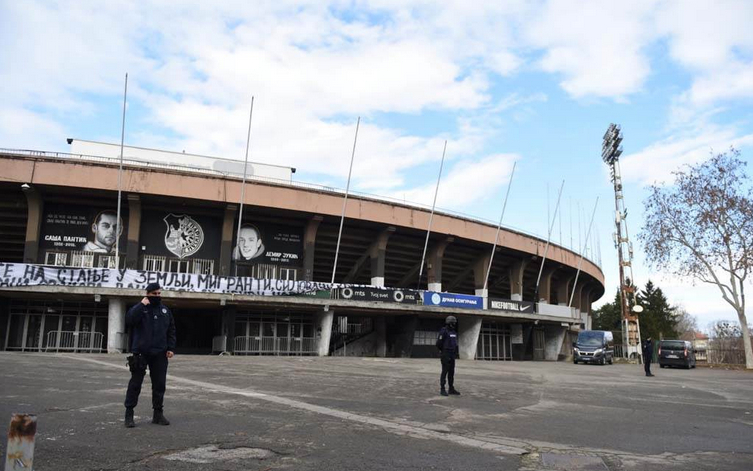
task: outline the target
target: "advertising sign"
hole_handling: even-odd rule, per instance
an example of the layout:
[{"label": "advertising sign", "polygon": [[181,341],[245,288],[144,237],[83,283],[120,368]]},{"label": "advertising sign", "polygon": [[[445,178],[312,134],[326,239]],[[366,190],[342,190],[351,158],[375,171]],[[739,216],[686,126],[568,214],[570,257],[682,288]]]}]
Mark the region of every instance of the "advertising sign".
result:
[{"label": "advertising sign", "polygon": [[303,243],[302,228],[270,224],[255,224],[251,222],[244,222],[240,229],[240,237],[236,236],[234,240],[233,260],[242,263],[246,262],[265,263],[280,265],[298,266],[302,264],[303,258]]},{"label": "advertising sign", "polygon": [[504,299],[500,299],[490,298],[488,304],[489,309],[509,311],[523,313],[534,313],[534,306],[532,302],[519,301]]},{"label": "advertising sign", "polygon": [[428,305],[469,309],[483,309],[483,297],[477,296],[448,293],[441,293],[429,291],[425,291],[423,294],[423,304]]},{"label": "advertising sign", "polygon": [[123,221],[128,215],[122,210],[120,225],[116,221],[117,217],[116,208],[96,208],[56,204],[46,204],[42,223],[40,245],[41,250],[82,251],[104,254],[115,254],[116,236],[120,236],[120,251],[124,252],[126,244],[126,233]]},{"label": "advertising sign", "polygon": [[150,211],[143,213],[142,218],[140,244],[145,247],[145,254],[180,258],[194,258],[215,260],[219,259],[221,240],[221,219],[185,213],[179,211],[169,212]]},{"label": "advertising sign", "polygon": [[347,287],[339,290],[339,295],[340,299],[347,299],[351,300],[379,302],[410,304],[417,305],[421,304],[421,299],[420,292],[411,290],[380,289],[376,288],[355,288]]}]

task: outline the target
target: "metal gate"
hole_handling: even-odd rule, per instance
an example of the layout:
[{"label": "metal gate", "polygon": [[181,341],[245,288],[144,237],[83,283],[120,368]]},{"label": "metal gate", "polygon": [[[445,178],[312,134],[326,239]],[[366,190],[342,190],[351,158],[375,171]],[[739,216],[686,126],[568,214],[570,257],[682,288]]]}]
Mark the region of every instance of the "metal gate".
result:
[{"label": "metal gate", "polygon": [[477,346],[477,353],[476,358],[480,360],[493,360],[512,361],[512,346],[509,325],[493,322],[491,323],[482,323],[479,339]]},{"label": "metal gate", "polygon": [[313,319],[309,316],[279,313],[239,314],[236,318],[235,326],[234,349],[233,353],[240,355],[312,355],[317,353],[314,335]]}]

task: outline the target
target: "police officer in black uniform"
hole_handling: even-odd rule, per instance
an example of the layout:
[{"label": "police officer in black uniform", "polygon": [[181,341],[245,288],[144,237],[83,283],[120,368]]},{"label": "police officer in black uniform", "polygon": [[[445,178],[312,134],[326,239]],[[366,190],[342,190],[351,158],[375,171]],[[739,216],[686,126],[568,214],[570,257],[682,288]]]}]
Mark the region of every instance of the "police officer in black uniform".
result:
[{"label": "police officer in black uniform", "polygon": [[163,403],[166,386],[166,376],[168,365],[168,359],[173,357],[176,344],[176,332],[174,319],[171,312],[161,301],[161,286],[157,283],[150,283],[146,288],[146,296],[126,313],[126,325],[131,328],[131,351],[133,355],[128,358],[131,375],[125,401],[125,426],[129,428],[134,427],[134,408],[136,407],[147,367],[149,371],[152,385],[152,398],[153,416],[152,423],[162,425],[170,425],[163,413]]},{"label": "police officer in black uniform", "polygon": [[651,377],[655,376],[651,373],[651,363],[653,359],[654,348],[652,340],[650,336],[648,336],[644,344],[643,349],[643,353],[644,369],[646,377]]},{"label": "police officer in black uniform", "polygon": [[441,351],[441,361],[442,369],[440,379],[440,394],[443,396],[448,396],[448,392],[445,388],[445,381],[449,382],[449,394],[456,395],[461,395],[454,387],[454,381],[455,361],[458,355],[458,346],[457,319],[453,316],[446,317],[446,325],[440,330],[436,344],[437,348]]}]

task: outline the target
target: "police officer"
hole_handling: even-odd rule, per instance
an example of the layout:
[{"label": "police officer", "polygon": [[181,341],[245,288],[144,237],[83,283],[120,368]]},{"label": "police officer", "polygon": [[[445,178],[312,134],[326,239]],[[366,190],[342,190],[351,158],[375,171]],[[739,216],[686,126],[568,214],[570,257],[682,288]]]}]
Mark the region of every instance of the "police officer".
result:
[{"label": "police officer", "polygon": [[443,396],[448,396],[448,392],[445,388],[445,381],[449,382],[449,394],[456,395],[461,395],[454,387],[454,379],[455,361],[458,355],[458,346],[457,319],[453,316],[446,317],[446,325],[440,330],[436,344],[437,348],[441,351],[441,361],[442,369],[440,379],[440,394]]},{"label": "police officer", "polygon": [[651,373],[651,363],[653,359],[654,348],[652,340],[650,336],[648,336],[643,346],[643,357],[645,374],[647,377],[651,377],[655,376]]},{"label": "police officer", "polygon": [[152,387],[152,398],[153,416],[152,423],[162,425],[170,425],[163,413],[163,402],[166,385],[166,376],[169,358],[173,357],[176,344],[176,332],[174,319],[171,312],[161,301],[161,286],[157,283],[149,283],[146,288],[146,296],[126,313],[126,325],[131,327],[131,351],[133,355],[128,359],[132,377],[129,382],[125,402],[125,426],[129,428],[134,427],[134,408],[136,407],[147,367],[149,368]]}]

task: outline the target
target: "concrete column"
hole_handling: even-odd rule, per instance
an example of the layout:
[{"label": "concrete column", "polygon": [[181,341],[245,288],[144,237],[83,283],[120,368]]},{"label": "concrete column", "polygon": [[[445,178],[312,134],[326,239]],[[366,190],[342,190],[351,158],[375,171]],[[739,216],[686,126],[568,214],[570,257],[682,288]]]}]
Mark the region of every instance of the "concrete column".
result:
[{"label": "concrete column", "polygon": [[475,288],[475,293],[477,296],[488,297],[488,289],[484,289],[485,279],[491,259],[491,254],[486,254],[477,260],[473,268]]},{"label": "concrete column", "polygon": [[381,232],[374,244],[370,247],[371,273],[371,286],[384,287],[385,283],[385,264],[387,244],[390,236],[395,232],[396,228],[392,226],[390,226]]},{"label": "concrete column", "polygon": [[331,309],[323,310],[318,312],[315,317],[315,324],[317,340],[317,352],[318,356],[329,356],[329,348],[333,323],[334,313]]},{"label": "concrete column", "polygon": [[123,353],[127,347],[124,343],[126,330],[125,327],[125,318],[126,308],[124,298],[117,297],[113,297],[108,299],[108,328],[107,353]]},{"label": "concrete column", "polygon": [[591,300],[590,296],[592,290],[585,286],[582,289],[580,299],[580,308],[581,312],[584,312],[590,315],[591,311]]},{"label": "concrete column", "polygon": [[24,191],[27,201],[27,218],[26,235],[23,262],[33,264],[39,262],[39,241],[41,229],[41,225],[43,216],[43,202],[41,196],[37,190],[32,187]]},{"label": "concrete column", "polygon": [[528,260],[524,259],[516,262],[510,267],[510,285],[511,299],[513,300],[522,301],[523,297],[523,277],[526,265],[528,264]]},{"label": "concrete column", "polygon": [[304,234],[304,241],[303,280],[308,281],[313,281],[315,253],[315,245],[318,228],[323,218],[322,216],[316,215],[309,220],[306,226]]},{"label": "concrete column", "polygon": [[235,227],[237,222],[237,212],[238,206],[234,204],[230,204],[225,207],[222,229],[220,252],[220,257],[219,276],[231,276],[232,252],[234,245],[234,240],[233,236]]},{"label": "concrete column", "polygon": [[482,319],[479,317],[465,317],[458,320],[459,336],[459,357],[463,360],[474,360],[477,352],[477,347],[482,323]]},{"label": "concrete column", "polygon": [[[583,285],[580,281],[576,287],[575,286],[575,291],[574,295],[572,299],[572,303],[571,307],[580,310],[581,308],[581,298],[583,289]],[[569,302],[569,297],[572,293],[572,290],[568,295],[567,301]]]},{"label": "concrete column", "polygon": [[557,291],[557,297],[558,305],[563,306],[567,306],[569,301],[570,292],[569,287],[570,282],[574,279],[574,274],[560,279],[556,287]]},{"label": "concrete column", "polygon": [[447,246],[454,241],[454,237],[448,237],[432,247],[427,256],[427,271],[428,290],[431,291],[442,292],[442,272],[443,256]]},{"label": "concrete column", "polygon": [[551,303],[551,281],[552,275],[556,272],[557,268],[550,267],[543,270],[539,286],[538,297],[540,299],[534,300],[537,302]]},{"label": "concrete column", "polygon": [[545,334],[545,343],[544,360],[557,361],[562,348],[563,343],[566,337],[567,327],[555,325],[556,326],[547,326],[544,328]]},{"label": "concrete column", "polygon": [[375,318],[376,342],[376,357],[386,357],[387,350],[386,333],[386,319],[383,315],[379,315],[381,316]]},{"label": "concrete column", "polygon": [[127,234],[125,267],[131,269],[139,269],[138,260],[140,249],[140,234],[141,210],[140,197],[136,194],[127,194],[128,210],[128,227]]},{"label": "concrete column", "polygon": [[225,306],[225,310],[223,311],[221,335],[227,336],[226,352],[234,352],[234,339],[236,335],[235,330],[235,322],[237,311],[237,307],[233,305],[234,306]]}]

